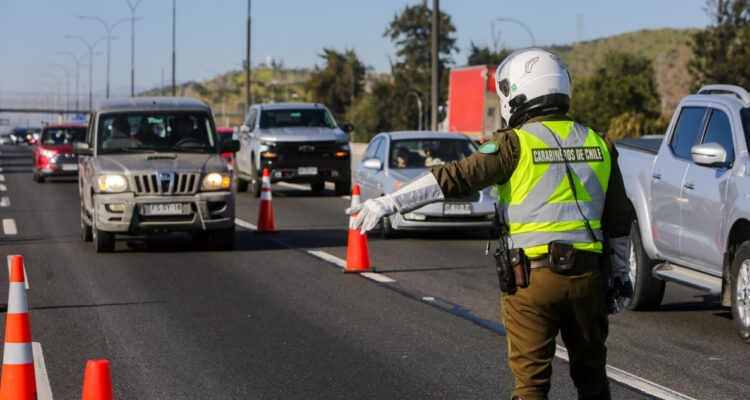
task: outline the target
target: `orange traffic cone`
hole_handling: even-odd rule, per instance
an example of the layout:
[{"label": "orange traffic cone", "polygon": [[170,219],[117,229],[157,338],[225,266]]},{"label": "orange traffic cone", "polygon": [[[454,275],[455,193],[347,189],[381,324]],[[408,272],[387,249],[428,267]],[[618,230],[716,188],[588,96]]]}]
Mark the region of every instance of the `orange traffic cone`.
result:
[{"label": "orange traffic cone", "polygon": [[5,342],[3,356],[2,376],[0,380],[0,400],[16,400],[37,399],[35,376],[28,311],[25,288],[25,281],[23,265],[23,260],[21,256],[11,256],[11,268],[8,307],[6,322]]},{"label": "orange traffic cone", "polygon": [[261,194],[260,197],[260,205],[257,229],[258,232],[274,232],[275,230],[273,212],[271,189],[270,177],[268,168],[264,168],[263,170]]},{"label": "orange traffic cone", "polygon": [[[367,241],[367,235],[361,234],[359,230],[354,230],[349,227],[348,245],[347,252],[346,265],[344,271],[346,273],[353,273],[368,272],[375,271],[371,268]],[[357,207],[360,203],[360,190],[358,185],[354,185],[352,190],[351,207]],[[356,217],[358,214],[352,214],[349,219]]]},{"label": "orange traffic cone", "polygon": [[86,367],[83,388],[82,400],[113,400],[111,383],[110,366],[108,360],[88,360]]}]

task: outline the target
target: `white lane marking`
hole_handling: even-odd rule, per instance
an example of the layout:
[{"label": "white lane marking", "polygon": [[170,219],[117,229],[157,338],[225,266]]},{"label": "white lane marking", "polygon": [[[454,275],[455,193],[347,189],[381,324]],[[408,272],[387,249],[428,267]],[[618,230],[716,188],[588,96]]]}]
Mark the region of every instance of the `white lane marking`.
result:
[{"label": "white lane marking", "polygon": [[2,174],[0,174],[0,182],[4,182],[5,180],[5,176]]},{"label": "white lane marking", "polygon": [[35,371],[35,377],[37,389],[37,398],[40,400],[53,400],[51,389],[45,363],[41,345],[39,342],[32,342],[32,348]]},{"label": "white lane marking", "polygon": [[251,230],[257,230],[257,226],[246,221],[236,218],[235,219],[235,224],[241,227]]},{"label": "white lane marking", "polygon": [[[25,285],[25,289],[29,290],[29,279],[28,274],[25,267],[25,261],[22,265],[24,274]],[[11,268],[11,258],[14,256],[21,256],[19,255],[8,255],[7,258],[8,273],[10,278]]]},{"label": "white lane marking", "polygon": [[10,205],[10,201],[9,197],[5,196],[0,199],[0,207],[9,207]]},{"label": "white lane marking", "polygon": [[7,191],[7,189],[6,185],[2,184],[0,184],[0,191]]},{"label": "white lane marking", "polygon": [[303,190],[308,190],[312,189],[308,186],[304,186],[299,184],[290,183],[286,182],[278,182],[275,184],[282,186],[286,186],[286,187],[298,189]]},{"label": "white lane marking", "polygon": [[14,219],[3,219],[2,222],[4,233],[7,235],[14,235],[18,233],[15,221]]},{"label": "white lane marking", "polygon": [[[647,394],[666,400],[695,400],[695,399],[665,387],[609,365],[606,365],[607,376],[614,381]],[[337,267],[342,268],[346,268],[346,261],[338,257],[323,251],[301,249],[288,245],[289,248],[296,249],[327,262]],[[370,272],[364,272],[359,274],[378,283],[397,283],[397,281],[382,274]],[[569,362],[567,350],[563,347],[558,345],[556,351],[555,356]],[[240,226],[252,230],[257,230],[256,226],[245,221],[235,218],[235,223]],[[424,301],[434,301],[434,297],[426,296],[421,299]]]},{"label": "white lane marking", "polygon": [[[688,396],[627,372],[612,366],[606,364],[607,375],[610,379],[660,399],[669,400],[696,400]],[[557,345],[555,356],[569,362],[568,352],[563,346]]]}]

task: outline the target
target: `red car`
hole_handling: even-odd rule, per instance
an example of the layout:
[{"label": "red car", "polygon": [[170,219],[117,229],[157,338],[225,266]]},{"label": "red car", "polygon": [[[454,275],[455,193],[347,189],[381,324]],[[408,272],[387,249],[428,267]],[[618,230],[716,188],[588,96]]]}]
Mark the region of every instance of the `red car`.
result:
[{"label": "red car", "polygon": [[38,141],[35,145],[33,151],[34,168],[33,173],[33,179],[37,182],[44,182],[45,178],[52,176],[73,176],[77,175],[77,156],[72,153],[72,146],[74,142],[85,140],[86,132],[86,126],[70,124],[62,124],[60,125],[50,125],[43,128]]},{"label": "red car", "polygon": [[[233,135],[234,129],[230,127],[216,127],[219,138],[219,143],[226,139],[233,139]],[[222,157],[224,158],[227,163],[230,173],[232,172],[232,153],[222,153]]]}]

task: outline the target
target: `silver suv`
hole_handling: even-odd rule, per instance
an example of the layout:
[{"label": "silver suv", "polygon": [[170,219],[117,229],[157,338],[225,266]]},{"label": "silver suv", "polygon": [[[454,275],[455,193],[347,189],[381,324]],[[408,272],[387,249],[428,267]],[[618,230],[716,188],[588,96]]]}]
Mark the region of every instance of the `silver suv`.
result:
[{"label": "silver suv", "polygon": [[86,142],[74,144],[74,152],[79,155],[79,186],[81,202],[81,228],[83,241],[94,241],[97,252],[110,252],[114,250],[116,234],[135,235],[178,231],[189,232],[208,239],[212,248],[224,250],[232,249],[234,241],[234,197],[231,191],[231,177],[221,153],[237,151],[240,143],[235,140],[225,140],[219,143],[210,107],[197,100],[188,98],[132,98],[124,100],[108,100],[98,103],[90,119]]}]

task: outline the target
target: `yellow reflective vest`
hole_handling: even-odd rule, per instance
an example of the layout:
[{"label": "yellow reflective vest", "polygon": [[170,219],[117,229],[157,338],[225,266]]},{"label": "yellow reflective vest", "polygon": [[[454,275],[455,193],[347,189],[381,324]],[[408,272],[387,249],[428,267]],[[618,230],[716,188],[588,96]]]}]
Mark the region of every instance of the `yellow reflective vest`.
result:
[{"label": "yellow reflective vest", "polygon": [[[504,213],[510,237],[509,244],[511,248],[522,247],[530,258],[548,253],[548,243],[555,241],[571,242],[576,249],[601,253],[601,222],[611,167],[611,158],[605,142],[593,130],[572,121],[544,121],[529,123],[515,130],[519,140],[520,156],[517,167],[507,182],[497,186],[500,199],[500,211]],[[566,173],[565,159],[570,167],[577,197],[577,204]],[[593,240],[586,228],[583,215],[587,218],[595,236]]]}]

